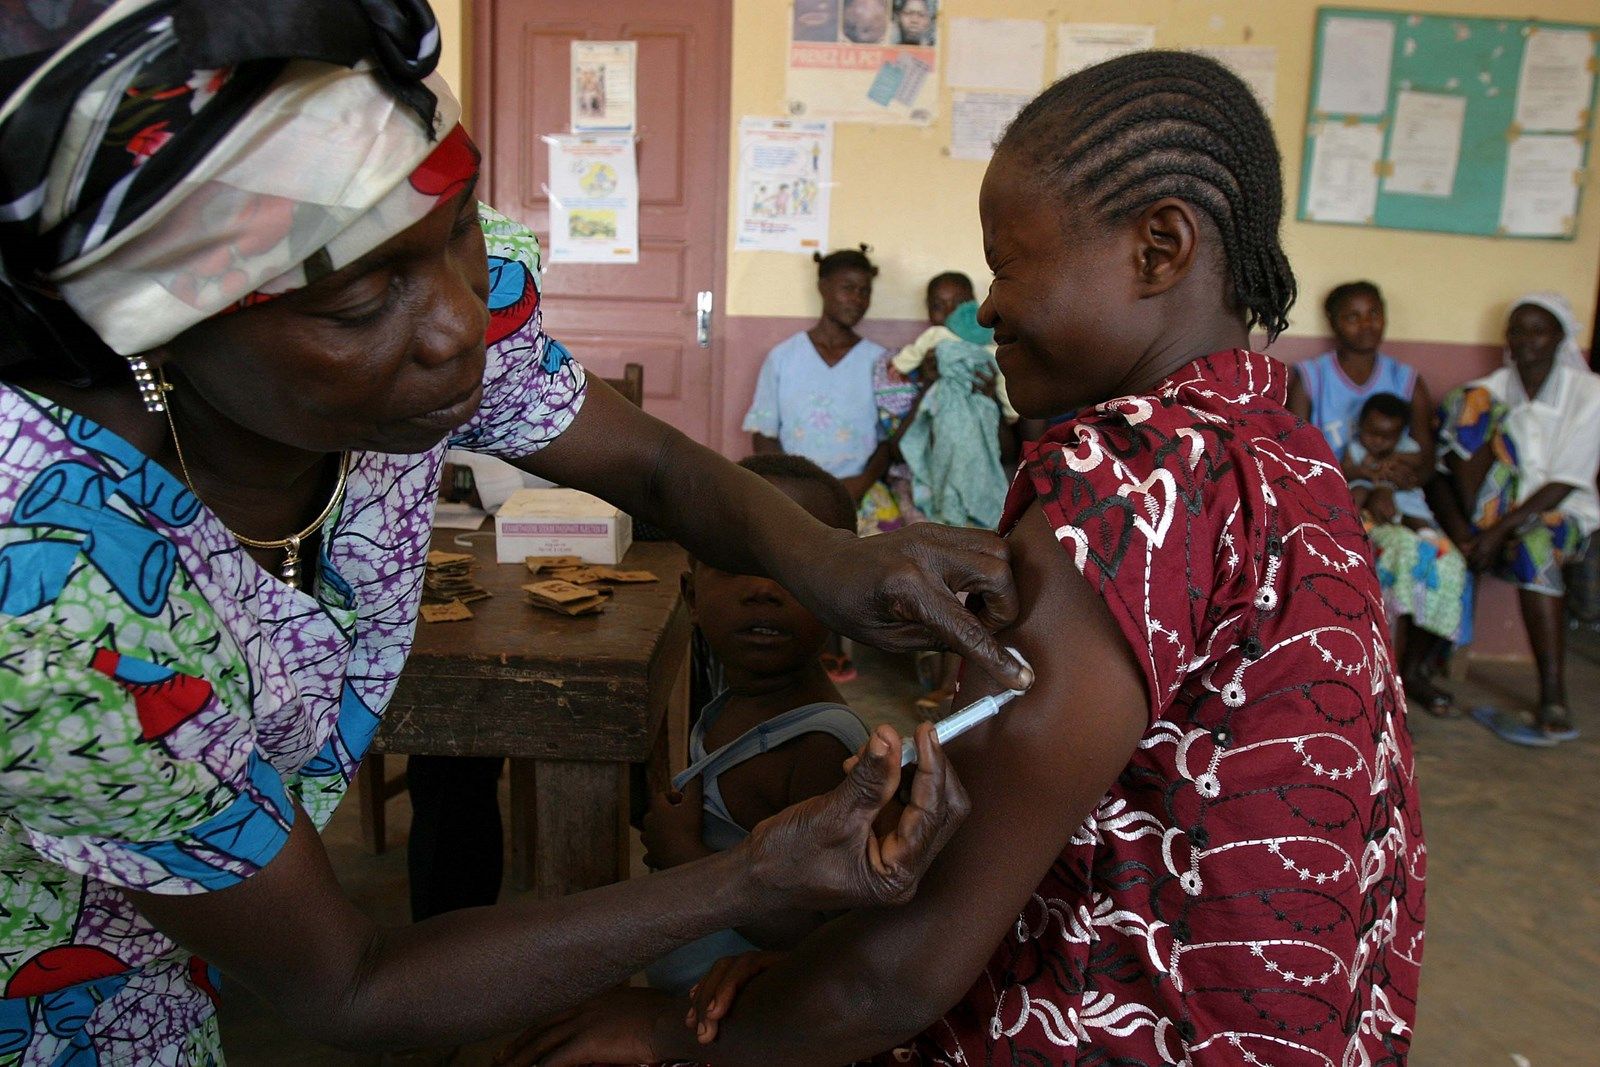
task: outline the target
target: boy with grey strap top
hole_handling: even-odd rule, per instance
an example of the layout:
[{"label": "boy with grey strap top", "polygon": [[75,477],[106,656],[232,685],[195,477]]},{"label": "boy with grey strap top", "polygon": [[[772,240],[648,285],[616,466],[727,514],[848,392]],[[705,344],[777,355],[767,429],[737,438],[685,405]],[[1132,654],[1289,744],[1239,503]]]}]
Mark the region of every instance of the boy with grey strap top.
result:
[{"label": "boy with grey strap top", "polygon": [[[689,738],[689,767],[673,779],[673,792],[655,797],[644,822],[645,862],[658,870],[737,846],[757,823],[792,803],[823,793],[843,779],[843,762],[862,748],[870,732],[844,704],[818,658],[829,635],[824,625],[769,579],[729,574],[695,561],[683,582],[692,617],[721,666],[727,688],[705,707]],[[826,918],[820,913],[795,913],[756,927],[724,930],[683,947],[646,969],[652,987],[686,993],[718,959],[760,948],[787,948]],[[823,522],[853,531],[855,509],[841,482],[798,455],[751,456],[741,464],[764,477]]]}]

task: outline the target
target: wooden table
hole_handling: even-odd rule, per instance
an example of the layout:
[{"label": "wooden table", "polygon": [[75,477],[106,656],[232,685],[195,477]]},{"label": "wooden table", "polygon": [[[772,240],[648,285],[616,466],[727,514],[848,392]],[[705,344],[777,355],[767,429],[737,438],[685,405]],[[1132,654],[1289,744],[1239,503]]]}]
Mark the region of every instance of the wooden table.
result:
[{"label": "wooden table", "polygon": [[[626,879],[629,865],[628,829],[630,765],[648,762],[657,787],[687,759],[689,617],[678,583],[687,557],[675,544],[636,542],[621,567],[655,572],[657,583],[619,586],[603,614],[572,619],[532,607],[520,587],[533,580],[522,564],[496,564],[493,537],[474,538],[474,579],[494,596],[473,603],[471,621],[419,625],[411,655],[371,749],[378,753],[510,757],[511,882],[517,889],[533,888],[540,896],[558,896]],[[434,547],[448,551],[468,551],[452,543],[459,531],[439,531]]]}]

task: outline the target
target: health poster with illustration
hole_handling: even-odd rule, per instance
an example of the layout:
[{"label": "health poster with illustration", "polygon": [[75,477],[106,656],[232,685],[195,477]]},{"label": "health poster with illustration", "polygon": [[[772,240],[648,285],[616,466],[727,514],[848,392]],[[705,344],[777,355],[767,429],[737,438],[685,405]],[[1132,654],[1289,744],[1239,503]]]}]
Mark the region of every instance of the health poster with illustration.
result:
[{"label": "health poster with illustration", "polygon": [[551,203],[551,235],[549,259],[551,263],[638,263],[639,198],[634,140],[631,135],[559,135],[546,138],[550,151],[548,195]]},{"label": "health poster with illustration", "polygon": [[831,122],[779,120],[747,117],[741,121],[736,250],[758,250],[810,254],[823,249],[827,244],[833,146],[833,131]]},{"label": "health poster with illustration", "polygon": [[940,0],[794,0],[791,11],[791,30],[787,66],[787,94],[790,113],[798,118],[886,124],[928,125],[937,117]]}]

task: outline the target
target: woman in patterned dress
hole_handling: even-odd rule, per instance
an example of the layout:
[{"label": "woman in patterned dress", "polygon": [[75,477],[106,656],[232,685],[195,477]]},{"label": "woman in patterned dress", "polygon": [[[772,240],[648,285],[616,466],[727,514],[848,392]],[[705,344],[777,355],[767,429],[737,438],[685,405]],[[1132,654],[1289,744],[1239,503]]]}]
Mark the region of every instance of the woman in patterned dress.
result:
[{"label": "woman in patterned dress", "polygon": [[1570,303],[1558,293],[1533,293],[1515,302],[1507,320],[1505,367],[1452,391],[1443,401],[1440,436],[1458,511],[1452,535],[1462,547],[1472,568],[1514,583],[1538,673],[1538,694],[1531,726],[1524,716],[1480,708],[1473,714],[1502,737],[1515,743],[1542,746],[1577,738],[1564,683],[1564,643],[1566,626],[1564,564],[1581,556],[1586,540],[1600,525],[1600,497],[1595,490],[1600,458],[1600,377],[1591,372],[1579,352],[1579,327]]},{"label": "woman in patterned dress", "polygon": [[[448,445],[487,452],[608,499],[679,534],[700,558],[782,579],[841,631],[909,651],[937,634],[998,661],[1006,657],[985,630],[1015,610],[1004,545],[992,535],[931,529],[862,542],[824,527],[774,489],[646,416],[585,372],[540,326],[537,241],[527,229],[475,202],[478,154],[457,122],[458,106],[437,77],[438,26],[419,0],[226,4],[119,0],[92,22],[65,25],[52,53],[0,45],[0,746],[0,1064],[192,1064],[221,1060],[214,1006],[223,973],[249,986],[322,1041],[369,1048],[454,1043],[504,1031],[620,980],[676,945],[773,909],[902,901],[962,810],[961,790],[928,735],[913,787],[923,802],[880,840],[870,824],[900,778],[893,731],[873,739],[847,787],[758,827],[750,849],[567,900],[475,909],[396,930],[379,930],[341,895],[318,837],[378,726],[411,643],[443,454]],[[997,595],[988,614],[968,615],[951,589]]]},{"label": "woman in patterned dress", "polygon": [[[1023,109],[1001,142],[983,183],[979,209],[993,282],[983,307],[1014,404],[1023,415],[1076,412],[1027,450],[1004,517],[1023,603],[1017,625],[1002,634],[1038,669],[1036,686],[949,748],[974,807],[907,909],[853,912],[825,927],[729,997],[749,963],[712,971],[693,1004],[643,993],[601,998],[522,1040],[512,1062],[562,1065],[706,1056],[719,1066],[839,1063],[883,1052],[882,1063],[1076,1065],[1401,1064],[1409,1050],[1422,944],[1423,845],[1404,699],[1391,664],[1380,590],[1349,492],[1319,433],[1286,410],[1288,368],[1248,349],[1251,326],[1282,330],[1295,285],[1277,238],[1282,195],[1277,151],[1267,119],[1244,82],[1195,54],[1146,51],[1064,78]],[[957,703],[1003,688],[970,666]]]}]

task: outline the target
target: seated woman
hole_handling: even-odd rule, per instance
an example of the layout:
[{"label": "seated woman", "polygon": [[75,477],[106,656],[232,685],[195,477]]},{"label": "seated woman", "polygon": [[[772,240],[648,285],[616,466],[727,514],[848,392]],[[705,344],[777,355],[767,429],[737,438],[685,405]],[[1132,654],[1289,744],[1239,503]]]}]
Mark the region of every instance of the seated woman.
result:
[{"label": "seated woman", "polygon": [[1579,327],[1569,302],[1560,294],[1536,292],[1514,304],[1506,329],[1506,366],[1450,393],[1443,402],[1440,435],[1452,489],[1469,525],[1454,532],[1473,569],[1517,584],[1521,610],[1538,671],[1538,701],[1531,727],[1519,717],[1482,709],[1474,715],[1508,741],[1542,746],[1578,736],[1570,716],[1564,678],[1565,629],[1563,564],[1580,555],[1586,538],[1600,526],[1600,501],[1595,488],[1600,462],[1600,378],[1588,370],[1578,347]]},{"label": "seated woman", "polygon": [[1333,350],[1297,366],[1289,384],[1289,410],[1319,428],[1336,457],[1354,438],[1362,404],[1381,392],[1397,395],[1411,403],[1410,436],[1417,442],[1416,479],[1402,488],[1410,488],[1423,481],[1432,470],[1434,405],[1426,386],[1411,367],[1381,351],[1386,325],[1386,305],[1380,289],[1371,281],[1356,281],[1335,286],[1324,302],[1324,310],[1336,343]]},{"label": "seated woman", "polygon": [[[686,1002],[635,990],[603,998],[529,1035],[513,1055],[545,1066],[709,1056],[719,1065],[837,1064],[891,1050],[884,1063],[1291,1065],[1404,1062],[1410,1042],[1422,939],[1423,845],[1403,695],[1389,659],[1381,598],[1347,488],[1319,435],[1286,411],[1287,368],[1247,349],[1251,326],[1282,330],[1295,284],[1277,237],[1282,198],[1277,149],[1267,119],[1244,82],[1209,59],[1188,53],[1139,52],[1060,80],[1018,114],[991,162],[979,199],[985,249],[996,276],[983,308],[1019,412],[1078,412],[1028,451],[1005,516],[1021,601],[1019,623],[1002,635],[1037,667],[1035,687],[949,749],[972,793],[973,809],[908,909],[856,911],[833,922],[746,985],[707,1049],[684,1024]],[[1002,687],[969,671],[961,701]],[[709,976],[700,993],[724,1006],[727,983]]]}]

